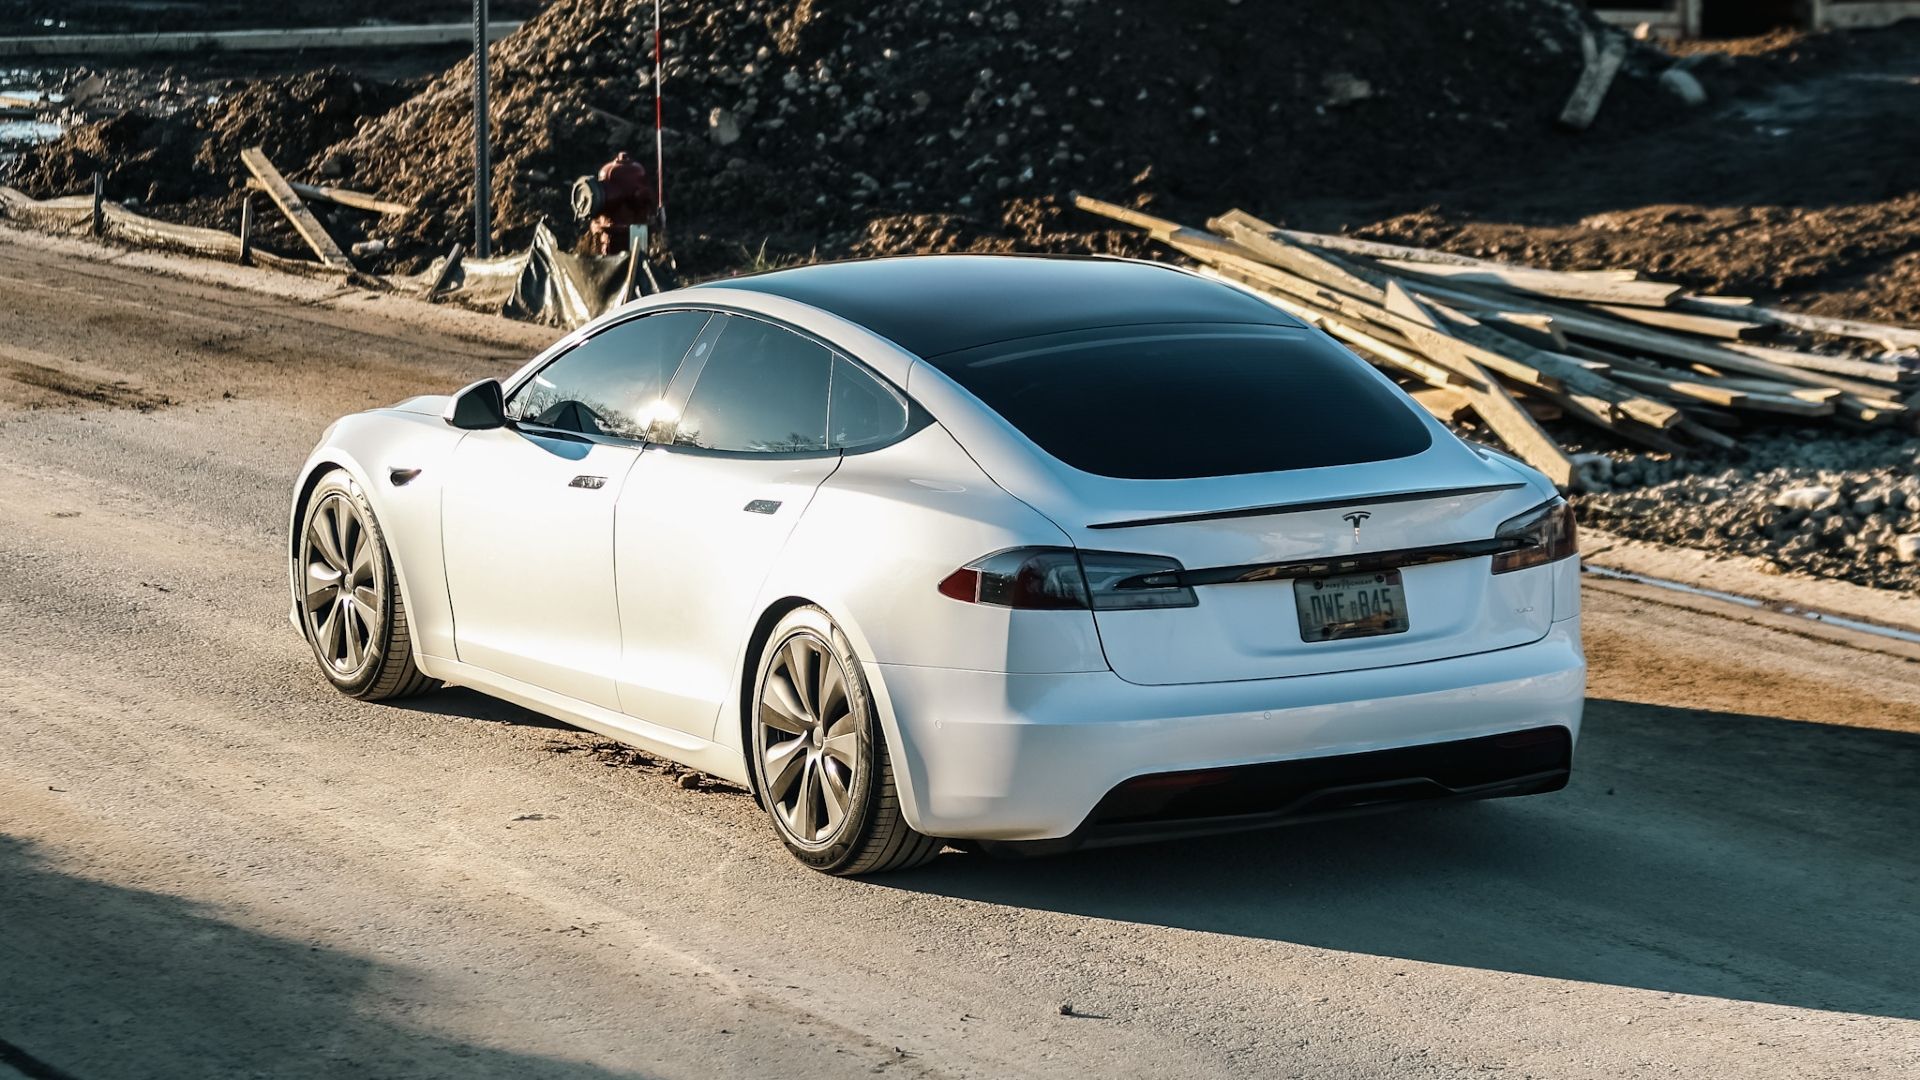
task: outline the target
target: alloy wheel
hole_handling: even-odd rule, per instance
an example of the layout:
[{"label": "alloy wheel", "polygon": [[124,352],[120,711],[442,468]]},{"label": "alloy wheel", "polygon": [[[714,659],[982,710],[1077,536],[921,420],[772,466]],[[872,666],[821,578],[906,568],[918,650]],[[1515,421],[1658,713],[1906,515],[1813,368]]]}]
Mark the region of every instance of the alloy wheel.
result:
[{"label": "alloy wheel", "polygon": [[381,579],[374,539],[357,505],[343,493],[326,494],[309,518],[303,546],[305,622],[320,658],[339,676],[353,676],[374,658],[374,646],[380,627]]},{"label": "alloy wheel", "polygon": [[838,834],[850,813],[861,776],[860,718],[854,715],[843,664],[826,641],[804,630],[780,642],[763,681],[754,740],[770,805],[794,840],[806,847],[824,846]]}]

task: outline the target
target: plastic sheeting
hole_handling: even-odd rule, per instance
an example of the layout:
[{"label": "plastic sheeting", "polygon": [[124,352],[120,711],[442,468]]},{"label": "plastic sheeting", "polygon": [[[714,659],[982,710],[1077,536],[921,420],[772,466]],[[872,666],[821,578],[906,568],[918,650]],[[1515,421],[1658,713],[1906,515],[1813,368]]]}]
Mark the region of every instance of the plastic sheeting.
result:
[{"label": "plastic sheeting", "polygon": [[[601,256],[564,252],[547,226],[540,224],[526,253],[488,259],[463,259],[450,276],[444,292],[471,306],[495,309],[507,317],[565,329],[575,329],[622,302],[629,274],[629,255]],[[663,287],[645,259],[632,270],[634,295],[650,295]],[[423,272],[409,279],[422,290],[437,278],[445,259],[438,259]]]},{"label": "plastic sheeting", "polygon": [[536,228],[535,235],[510,295],[505,299],[500,312],[507,317],[570,329],[583,325],[623,301],[622,292],[627,280],[629,257],[578,254],[560,251],[556,239],[544,223]]}]

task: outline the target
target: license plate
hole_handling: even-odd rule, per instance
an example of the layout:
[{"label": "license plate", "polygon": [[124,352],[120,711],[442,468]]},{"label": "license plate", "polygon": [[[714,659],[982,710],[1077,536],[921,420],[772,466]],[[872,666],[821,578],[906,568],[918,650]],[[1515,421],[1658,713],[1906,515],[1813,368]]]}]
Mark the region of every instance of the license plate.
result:
[{"label": "license plate", "polygon": [[1369,573],[1295,580],[1294,585],[1297,610],[1302,640],[1312,642],[1402,633],[1409,629],[1401,574],[1397,569]]}]

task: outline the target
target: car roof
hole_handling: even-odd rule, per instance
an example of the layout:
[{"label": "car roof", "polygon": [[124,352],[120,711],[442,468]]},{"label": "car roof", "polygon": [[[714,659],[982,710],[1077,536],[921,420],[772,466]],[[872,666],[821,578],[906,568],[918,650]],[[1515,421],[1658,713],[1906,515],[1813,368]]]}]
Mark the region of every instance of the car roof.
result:
[{"label": "car roof", "polygon": [[860,325],[923,358],[1001,341],[1097,327],[1167,323],[1235,323],[1298,327],[1303,325],[1277,308],[1235,288],[1160,264],[1119,259],[992,255],[921,255],[826,263],[715,281],[707,286],[779,296],[823,310]]}]

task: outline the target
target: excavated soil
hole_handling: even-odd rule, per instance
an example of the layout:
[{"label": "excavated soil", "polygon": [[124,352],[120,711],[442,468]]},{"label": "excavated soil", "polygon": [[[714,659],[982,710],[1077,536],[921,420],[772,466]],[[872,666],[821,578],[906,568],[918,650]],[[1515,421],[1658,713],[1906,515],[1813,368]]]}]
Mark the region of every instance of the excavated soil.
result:
[{"label": "excavated soil", "polygon": [[1308,207],[1300,217],[1324,226],[1355,227],[1362,235],[1559,268],[1629,267],[1704,290],[1755,297],[1820,314],[1920,325],[1920,85],[1920,19],[1864,34],[1775,35],[1719,54],[1706,42],[1690,47],[1692,69],[1714,100],[1709,106],[1623,146],[1573,144],[1522,175],[1493,173],[1440,194],[1408,213],[1377,205]]},{"label": "excavated soil", "polygon": [[[913,0],[879,9],[840,0],[699,0],[666,7],[669,222],[684,271],[709,275],[769,261],[928,246],[1109,249],[1092,222],[1063,222],[1043,208],[1070,189],[1161,199],[1193,211],[1227,202],[1344,193],[1426,191],[1504,162],[1516,167],[1557,138],[1550,119],[1579,72],[1584,15],[1557,0],[1389,1],[1358,6],[1326,0],[1280,5],[1048,2]],[[569,229],[568,184],[623,148],[651,158],[650,9],[624,0],[562,0],[493,51],[499,239],[521,245],[542,217]],[[332,151],[352,163],[354,181],[422,206],[393,236],[408,253],[423,255],[462,235],[468,218],[469,68],[465,62]],[[1622,138],[1661,113],[1649,52],[1637,53],[1592,139]]]}]

